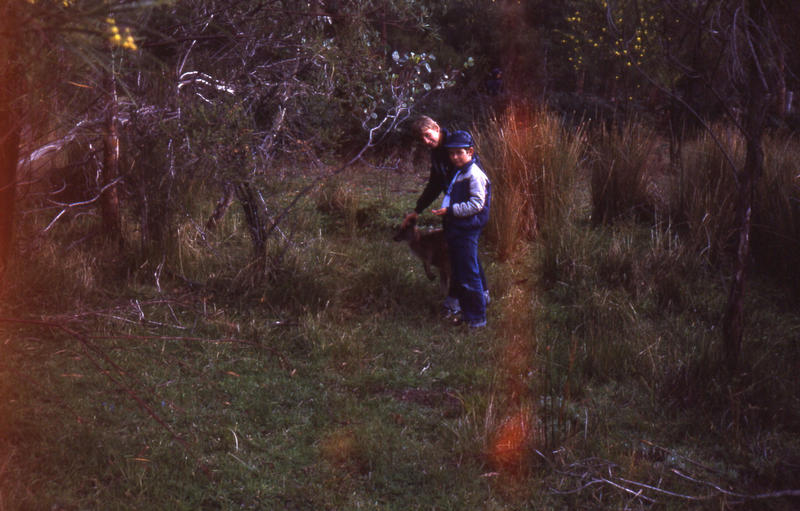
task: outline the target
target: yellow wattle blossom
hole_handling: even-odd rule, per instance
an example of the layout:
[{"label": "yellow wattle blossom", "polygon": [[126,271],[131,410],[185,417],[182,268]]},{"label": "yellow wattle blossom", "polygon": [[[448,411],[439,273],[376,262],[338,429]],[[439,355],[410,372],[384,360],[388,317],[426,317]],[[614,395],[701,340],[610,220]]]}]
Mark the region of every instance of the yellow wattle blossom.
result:
[{"label": "yellow wattle blossom", "polygon": [[117,46],[134,51],[138,49],[138,47],[132,34],[130,28],[125,28],[123,37],[118,26],[117,26],[114,18],[109,17],[104,21],[110,26],[109,29],[110,33],[109,40],[111,44]]},{"label": "yellow wattle blossom", "polygon": [[138,48],[136,44],[132,34],[129,28],[125,28],[125,40],[122,46],[127,49],[133,50],[137,50]]}]

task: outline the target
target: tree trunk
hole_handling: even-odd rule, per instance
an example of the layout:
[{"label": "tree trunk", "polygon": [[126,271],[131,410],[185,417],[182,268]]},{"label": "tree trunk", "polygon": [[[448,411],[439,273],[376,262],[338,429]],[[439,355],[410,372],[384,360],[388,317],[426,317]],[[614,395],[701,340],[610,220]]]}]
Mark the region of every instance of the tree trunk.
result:
[{"label": "tree trunk", "polygon": [[119,176],[119,168],[120,146],[117,123],[118,109],[116,83],[112,62],[112,68],[106,77],[106,92],[108,96],[106,111],[103,157],[103,164],[100,175],[100,185],[102,192],[100,200],[101,214],[104,233],[112,240],[118,243],[121,249],[124,243],[121,228],[121,220],[117,188],[114,182]]},{"label": "tree trunk", "polygon": [[225,182],[223,185],[223,194],[217,202],[214,210],[206,223],[206,229],[210,231],[215,229],[218,224],[225,215],[233,201],[235,190],[234,185],[230,182]]},{"label": "tree trunk", "polygon": [[256,261],[260,261],[265,258],[265,254],[267,234],[266,230],[268,221],[263,213],[258,200],[249,183],[245,182],[238,185],[236,189],[236,194],[240,203],[241,203],[253,245],[253,253]]},{"label": "tree trunk", "polygon": [[17,101],[21,95],[22,83],[21,69],[15,60],[19,39],[15,8],[13,2],[0,9],[0,18],[5,19],[0,24],[0,33],[4,34],[0,43],[0,95],[0,279],[2,279],[10,254],[14,231],[16,177],[21,127]]},{"label": "tree trunk", "polygon": [[[755,183],[754,168],[748,163],[743,171],[742,181],[739,188],[739,195],[737,199],[737,212],[738,240],[734,275],[729,292],[723,323],[723,329],[725,353],[728,368],[732,371],[737,368],[740,356],[744,325],[744,309],[743,304],[745,292],[745,276],[747,263],[750,253],[750,240],[752,205],[752,191]],[[748,161],[751,157],[751,144],[748,141]],[[753,160],[753,165],[761,166]]]},{"label": "tree trunk", "polygon": [[763,155],[762,138],[765,126],[768,98],[767,83],[771,83],[769,75],[774,63],[769,61],[767,46],[768,42],[763,35],[765,14],[761,0],[749,0],[750,15],[754,28],[747,31],[756,52],[748,57],[748,100],[744,128],[747,147],[745,165],[737,177],[738,191],[736,217],[738,239],[733,281],[730,288],[723,323],[724,348],[728,368],[733,371],[737,368],[740,357],[744,326],[744,305],[746,268],[750,255],[750,239],[754,190],[763,169]]}]

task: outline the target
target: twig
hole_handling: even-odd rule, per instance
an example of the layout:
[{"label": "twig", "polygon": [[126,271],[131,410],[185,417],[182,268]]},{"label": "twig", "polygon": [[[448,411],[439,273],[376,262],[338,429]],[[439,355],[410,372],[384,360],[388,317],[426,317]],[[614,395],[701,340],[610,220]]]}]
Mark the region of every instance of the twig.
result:
[{"label": "twig", "polygon": [[689,500],[706,500],[712,498],[712,495],[706,496],[694,496],[676,493],[654,486],[649,485],[635,481],[624,479],[626,478],[620,478],[620,480],[626,483],[631,484],[645,488],[650,490],[665,494],[670,496],[677,497]]},{"label": "twig", "polygon": [[774,498],[789,497],[800,497],[800,490],[783,490],[775,492],[771,492],[756,494],[743,494],[729,491],[722,488],[715,484],[708,481],[704,481],[693,478],[683,473],[676,469],[671,469],[671,471],[680,477],[695,483],[710,486],[722,494],[742,499],[750,500]]},{"label": "twig", "polygon": [[63,208],[51,221],[43,230],[43,232],[49,231],[58,220],[62,216],[71,209],[77,207],[91,204],[100,199],[104,191],[118,184],[122,178],[118,178],[107,184],[101,188],[95,197],[84,201],[72,203],[62,203],[55,201],[50,201],[54,204]]},{"label": "twig", "polygon": [[244,461],[232,453],[229,452],[228,455],[230,456],[243,465],[243,466],[252,471],[256,471],[256,468],[249,464]]},{"label": "twig", "polygon": [[[800,497],[800,490],[785,490],[755,494],[745,494],[726,490],[714,483],[695,478],[683,473],[676,469],[671,469],[671,472],[686,480],[696,484],[711,487],[719,494],[692,495],[670,491],[663,488],[619,477],[613,477],[612,469],[617,466],[611,462],[596,458],[591,458],[568,465],[568,470],[554,470],[562,475],[580,479],[581,483],[578,487],[567,490],[563,490],[551,487],[550,491],[557,494],[575,494],[597,484],[606,484],[630,494],[635,498],[644,500],[650,503],[657,503],[656,499],[643,494],[644,489],[671,497],[692,501],[707,501],[722,495],[743,501],[747,500],[768,499],[791,497]],[[593,476],[591,472],[599,472],[605,469],[609,476]],[[538,451],[535,451],[541,456],[552,465],[552,462]],[[632,485],[642,489],[636,490],[624,485]],[[694,464],[703,467],[698,462]]]},{"label": "twig", "polygon": [[235,444],[235,451],[237,451],[238,453],[239,448],[239,444],[237,435],[236,434],[235,430],[228,428],[231,432],[234,438]]},{"label": "twig", "polygon": [[621,485],[610,480],[602,477],[599,481],[610,485],[631,494],[636,498],[640,498],[651,503],[655,503],[656,500],[646,496],[642,494],[642,490],[636,491]]},{"label": "twig", "polygon": [[704,465],[692,459],[670,450],[655,444],[647,440],[642,440],[642,444],[643,443],[657,449],[662,451],[672,456],[680,458],[688,462],[709,472],[716,473],[720,472],[710,467]]}]

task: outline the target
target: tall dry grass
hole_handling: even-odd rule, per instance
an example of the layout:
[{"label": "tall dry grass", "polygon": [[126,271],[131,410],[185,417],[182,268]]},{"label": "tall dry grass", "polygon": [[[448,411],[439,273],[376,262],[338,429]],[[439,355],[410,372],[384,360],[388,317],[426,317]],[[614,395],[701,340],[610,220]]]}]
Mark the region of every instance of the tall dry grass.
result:
[{"label": "tall dry grass", "polygon": [[700,134],[698,138],[685,144],[682,153],[682,171],[674,176],[669,199],[670,215],[681,228],[683,239],[700,258],[713,266],[723,263],[736,234],[735,211],[737,194],[735,172],[730,163],[740,168],[744,160],[746,144],[741,134],[732,128],[719,126],[713,128],[717,139],[707,132]]},{"label": "tall dry grass", "polygon": [[498,258],[504,260],[512,256],[521,241],[533,239],[547,223],[558,223],[568,210],[567,197],[576,181],[584,147],[583,129],[579,128],[573,131],[568,130],[556,115],[544,108],[519,105],[510,107],[474,130],[477,149],[492,182],[492,211],[487,236],[495,242]]},{"label": "tall dry grass", "polygon": [[753,215],[752,240],[753,256],[761,269],[790,285],[795,295],[800,296],[800,172],[797,165],[800,160],[800,148],[796,137],[785,138],[767,137],[764,143],[764,172],[757,186]]}]

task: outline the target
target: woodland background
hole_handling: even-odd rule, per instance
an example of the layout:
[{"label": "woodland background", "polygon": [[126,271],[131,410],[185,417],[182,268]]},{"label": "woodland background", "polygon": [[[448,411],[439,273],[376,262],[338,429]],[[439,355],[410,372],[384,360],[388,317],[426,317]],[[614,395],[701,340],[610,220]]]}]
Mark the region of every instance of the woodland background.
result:
[{"label": "woodland background", "polygon": [[[0,509],[453,509],[794,508],[800,495],[799,386],[800,186],[797,107],[800,6],[789,0],[364,1],[223,1],[6,0],[0,11]],[[420,113],[474,134],[496,195],[483,253],[493,295],[488,328],[476,336],[439,323],[436,291],[391,234],[424,185],[429,161],[407,126]],[[488,81],[496,69],[503,74],[499,91]]]}]

